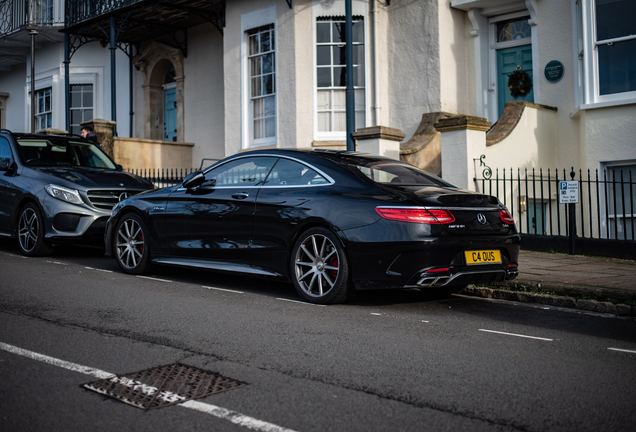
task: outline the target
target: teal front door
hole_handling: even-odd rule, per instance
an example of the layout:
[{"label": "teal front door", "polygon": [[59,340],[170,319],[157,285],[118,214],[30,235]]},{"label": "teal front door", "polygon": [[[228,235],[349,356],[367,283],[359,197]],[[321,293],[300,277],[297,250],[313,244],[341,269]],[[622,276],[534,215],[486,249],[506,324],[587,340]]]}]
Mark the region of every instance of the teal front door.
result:
[{"label": "teal front door", "polygon": [[546,231],[545,229],[547,221],[547,204],[539,201],[528,201],[528,209],[530,224],[528,231],[529,234],[534,234],[545,235]]},{"label": "teal front door", "polygon": [[522,46],[497,50],[498,94],[498,112],[500,117],[507,102],[524,100],[530,102],[534,102],[534,94],[533,89],[525,97],[512,98],[508,83],[509,75],[516,70],[518,66],[524,71],[528,73],[531,79],[533,78],[532,67],[532,45]]},{"label": "teal front door", "polygon": [[176,104],[176,88],[164,90],[164,141],[177,141],[177,127]]}]

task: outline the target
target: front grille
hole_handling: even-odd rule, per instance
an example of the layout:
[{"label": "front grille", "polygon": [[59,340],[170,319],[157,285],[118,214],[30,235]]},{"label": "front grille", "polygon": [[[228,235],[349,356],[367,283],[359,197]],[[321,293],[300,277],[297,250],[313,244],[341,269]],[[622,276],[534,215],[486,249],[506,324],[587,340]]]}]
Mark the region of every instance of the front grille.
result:
[{"label": "front grille", "polygon": [[[92,205],[99,209],[110,210],[120,201],[126,197],[134,195],[141,192],[141,190],[88,190],[87,195]],[[128,194],[128,196],[124,196],[123,194]]]}]

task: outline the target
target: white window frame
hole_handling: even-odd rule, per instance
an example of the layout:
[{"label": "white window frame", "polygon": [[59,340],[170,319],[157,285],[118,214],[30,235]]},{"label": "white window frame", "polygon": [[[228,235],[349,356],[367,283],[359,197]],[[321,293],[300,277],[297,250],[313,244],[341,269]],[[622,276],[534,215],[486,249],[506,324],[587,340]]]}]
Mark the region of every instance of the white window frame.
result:
[{"label": "white window frame", "polygon": [[[71,90],[73,86],[86,86],[90,85],[92,90],[92,100],[93,104],[91,107],[87,107],[83,106],[83,96],[82,97],[82,106],[78,107],[73,107],[72,102],[72,95],[69,95],[69,109],[71,117],[71,121],[69,123],[71,126],[71,130],[69,130],[69,133],[72,133],[72,129],[73,125],[72,120],[73,114],[72,116],[74,110],[83,112],[88,109],[91,109],[93,113],[92,119],[96,118],[95,115],[95,86],[91,83],[70,83]],[[88,120],[83,120],[86,121]],[[83,91],[82,94],[83,95]]]},{"label": "white window frame", "polygon": [[[51,128],[53,127],[53,88],[54,87],[50,86],[35,90],[35,99],[36,109],[34,114],[36,122],[35,131],[39,130]],[[49,110],[39,111],[41,95],[40,94],[49,90]],[[41,123],[43,116],[49,119],[48,124],[43,128],[41,127]]]},{"label": "white window frame", "polygon": [[[317,74],[317,51],[316,26],[319,17],[329,17],[334,18],[344,16],[344,1],[336,1],[332,3],[314,1],[312,11],[312,37],[313,57],[312,61],[313,73],[313,94],[314,100],[313,104],[314,116],[314,141],[339,141],[346,140],[346,131],[334,132],[319,132],[318,127],[318,97]],[[370,39],[369,18],[368,9],[366,1],[352,0],[352,15],[363,17],[364,35],[364,44],[365,68],[364,75],[365,83],[364,87],[365,103],[364,111],[365,125],[360,125],[356,124],[356,129],[369,125],[371,120],[370,99],[371,95],[370,72],[371,65],[370,60],[370,46],[372,42]]]},{"label": "white window frame", "polygon": [[[598,237],[605,239],[616,239],[612,237],[613,231],[611,228],[610,220],[617,221],[617,215],[613,213],[613,208],[608,208],[607,212],[604,204],[609,198],[607,195],[607,184],[605,187],[601,188],[599,196],[601,204],[600,207],[599,212],[602,223],[601,230]],[[631,166],[636,165],[636,159],[625,159],[623,160],[599,161],[599,173],[603,173],[607,170],[614,168],[614,169],[626,166]],[[631,215],[631,214],[625,217],[630,218],[636,217],[636,215]],[[602,181],[606,181],[604,177]]]},{"label": "white window frame", "polygon": [[[278,72],[276,67],[277,57],[276,53],[278,46],[278,34],[276,22],[276,5],[272,5],[257,9],[241,14],[241,21],[242,40],[241,49],[241,109],[242,149],[269,146],[274,146],[277,144],[279,132],[278,88]],[[253,109],[251,101],[251,88],[249,52],[249,38],[248,31],[252,29],[264,26],[270,24],[274,24],[274,87],[275,133],[274,137],[269,137],[256,140],[253,137]]]},{"label": "white window frame", "polygon": [[92,84],[93,88],[93,118],[104,118],[103,101],[102,95],[103,95],[103,84],[104,68],[102,67],[71,67],[69,73],[69,85],[80,84]]},{"label": "white window frame", "polygon": [[[596,40],[595,0],[572,0],[573,35],[574,49],[574,61],[578,66],[575,70],[575,81],[577,90],[576,99],[578,109],[587,109],[598,108],[636,103],[636,91],[626,92],[600,96],[598,51],[597,47],[613,41],[636,40],[636,35],[609,40],[601,41]],[[579,41],[579,32],[581,32],[583,46],[581,47]]]}]

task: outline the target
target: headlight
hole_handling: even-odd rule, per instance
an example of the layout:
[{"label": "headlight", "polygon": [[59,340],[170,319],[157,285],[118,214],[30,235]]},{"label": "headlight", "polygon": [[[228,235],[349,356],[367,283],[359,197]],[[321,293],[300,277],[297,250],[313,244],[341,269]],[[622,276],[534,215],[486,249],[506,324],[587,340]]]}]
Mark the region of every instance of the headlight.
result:
[{"label": "headlight", "polygon": [[44,186],[47,193],[53,197],[73,204],[82,204],[84,203],[78,191],[51,184]]}]

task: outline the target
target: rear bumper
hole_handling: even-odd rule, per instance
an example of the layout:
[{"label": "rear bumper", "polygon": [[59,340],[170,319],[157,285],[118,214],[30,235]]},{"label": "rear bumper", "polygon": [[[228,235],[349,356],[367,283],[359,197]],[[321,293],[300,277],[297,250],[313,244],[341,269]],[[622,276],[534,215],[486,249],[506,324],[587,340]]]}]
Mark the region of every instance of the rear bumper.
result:
[{"label": "rear bumper", "polygon": [[[470,237],[455,238],[451,237],[428,238],[418,241],[387,243],[366,243],[348,244],[353,251],[351,263],[354,287],[358,290],[415,287],[421,288],[454,285],[481,284],[515,279],[518,274],[517,264],[521,237],[515,234],[506,236]],[[501,262],[496,264],[471,265],[467,264],[464,252],[478,250],[495,250],[499,250],[501,254]]]},{"label": "rear bumper", "polygon": [[460,270],[454,273],[438,275],[422,274],[420,279],[414,285],[406,285],[405,288],[414,288],[441,287],[449,285],[487,284],[488,283],[514,280],[518,275],[518,271],[515,266],[514,268],[504,269],[472,270]]}]

